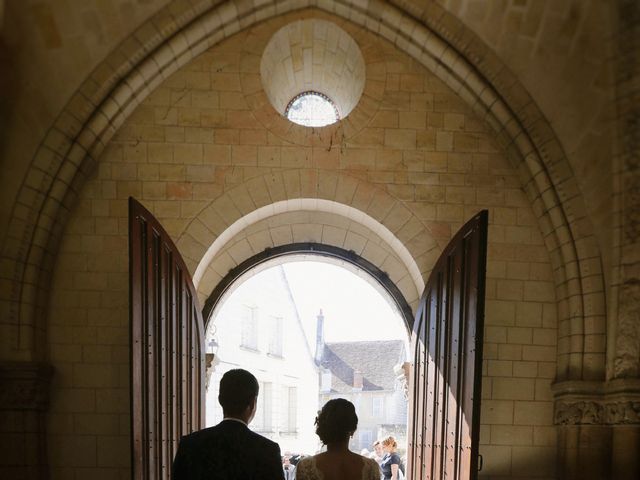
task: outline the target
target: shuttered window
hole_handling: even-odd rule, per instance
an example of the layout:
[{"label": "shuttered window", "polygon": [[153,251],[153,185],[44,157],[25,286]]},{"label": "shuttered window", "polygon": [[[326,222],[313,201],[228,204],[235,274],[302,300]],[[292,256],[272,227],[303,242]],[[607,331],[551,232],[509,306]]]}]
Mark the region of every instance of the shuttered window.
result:
[{"label": "shuttered window", "polygon": [[254,350],[258,350],[258,307],[246,306],[242,306],[241,329],[241,345],[242,347]]},{"label": "shuttered window", "polygon": [[278,316],[270,316],[269,321],[270,328],[269,331],[269,346],[268,353],[274,356],[283,357],[283,318]]}]

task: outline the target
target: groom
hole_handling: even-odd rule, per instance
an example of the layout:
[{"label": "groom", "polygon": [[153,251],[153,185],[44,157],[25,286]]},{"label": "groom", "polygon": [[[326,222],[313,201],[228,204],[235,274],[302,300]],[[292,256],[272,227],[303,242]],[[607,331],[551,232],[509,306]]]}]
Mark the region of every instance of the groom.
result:
[{"label": "groom", "polygon": [[182,438],[172,467],[172,480],[283,480],[283,475],[279,444],[249,430],[248,425],[255,415],[259,385],[256,379],[250,372],[240,369],[234,369],[225,373],[221,379],[218,400],[222,407],[224,418],[218,425],[195,432]]}]

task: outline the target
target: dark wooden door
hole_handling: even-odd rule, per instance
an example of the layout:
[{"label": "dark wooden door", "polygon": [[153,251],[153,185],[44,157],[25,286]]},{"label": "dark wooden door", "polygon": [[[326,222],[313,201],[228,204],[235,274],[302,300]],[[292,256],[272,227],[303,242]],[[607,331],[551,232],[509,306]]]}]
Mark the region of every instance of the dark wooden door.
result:
[{"label": "dark wooden door", "polygon": [[458,479],[477,479],[481,386],[484,303],[488,214],[486,210],[478,214],[459,230],[436,262],[421,298],[412,334],[413,370],[411,375],[408,465],[408,478],[413,480]]},{"label": "dark wooden door", "polygon": [[204,383],[204,337],[202,316],[190,275],[175,245],[159,223],[140,203],[130,197],[129,206],[130,311],[132,459],[132,479],[137,480],[162,480],[170,478],[171,464],[181,436],[203,427]]}]

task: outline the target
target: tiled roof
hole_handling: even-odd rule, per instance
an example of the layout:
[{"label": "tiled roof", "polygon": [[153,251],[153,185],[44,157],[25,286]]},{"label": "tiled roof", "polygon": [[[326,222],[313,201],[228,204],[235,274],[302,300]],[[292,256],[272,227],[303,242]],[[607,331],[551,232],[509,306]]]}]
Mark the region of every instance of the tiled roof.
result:
[{"label": "tiled roof", "polygon": [[363,376],[363,391],[394,390],[395,376],[392,368],[397,364],[405,361],[405,351],[403,342],[399,340],[390,340],[388,341],[369,341],[330,343],[325,345],[321,365],[322,367],[330,370],[332,374],[331,392],[344,393],[353,392],[354,371],[360,371]]}]

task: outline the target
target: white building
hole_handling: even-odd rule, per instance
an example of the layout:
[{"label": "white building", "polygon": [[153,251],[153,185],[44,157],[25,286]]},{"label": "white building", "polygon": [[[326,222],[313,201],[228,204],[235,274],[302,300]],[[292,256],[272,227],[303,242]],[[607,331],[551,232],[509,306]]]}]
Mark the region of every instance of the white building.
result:
[{"label": "white building", "polygon": [[207,347],[210,352],[215,341],[217,347],[212,374],[209,380],[206,401],[206,414],[207,426],[216,425],[222,418],[222,410],[217,400],[219,380],[225,372],[234,368],[243,368],[252,372],[260,383],[257,414],[250,426],[254,430],[279,443],[282,452],[303,453],[315,453],[320,445],[313,426],[319,401],[318,371],[310,349],[282,265],[264,270],[261,274],[248,279],[226,298],[216,315],[207,334]]}]

